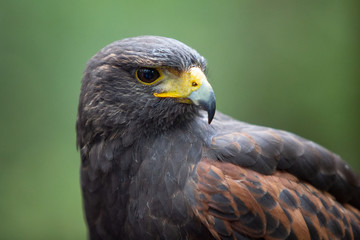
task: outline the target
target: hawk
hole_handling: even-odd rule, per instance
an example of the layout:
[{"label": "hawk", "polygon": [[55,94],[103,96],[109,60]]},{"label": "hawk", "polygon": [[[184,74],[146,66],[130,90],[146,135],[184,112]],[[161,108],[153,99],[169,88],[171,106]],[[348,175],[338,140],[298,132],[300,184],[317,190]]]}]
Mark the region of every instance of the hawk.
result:
[{"label": "hawk", "polygon": [[207,62],[197,51],[174,39],[155,36],[141,36],[117,41],[105,47],[89,60],[83,76],[76,127],[77,133],[77,143],[81,156],[81,184],[84,208],[90,239],[304,239],[360,239],[360,177],[337,155],[315,143],[288,132],[241,122],[215,111],[215,95],[206,75]]}]

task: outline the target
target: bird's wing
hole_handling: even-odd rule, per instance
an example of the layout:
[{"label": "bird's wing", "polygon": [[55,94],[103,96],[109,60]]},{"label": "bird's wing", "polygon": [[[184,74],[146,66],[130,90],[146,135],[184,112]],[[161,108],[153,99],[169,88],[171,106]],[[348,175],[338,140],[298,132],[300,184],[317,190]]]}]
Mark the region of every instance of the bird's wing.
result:
[{"label": "bird's wing", "polygon": [[230,163],[253,170],[266,175],[272,174],[277,170],[283,170],[308,183],[321,190],[327,191],[335,197],[340,203],[350,203],[360,210],[360,177],[337,155],[315,143],[288,132],[269,128],[252,125],[234,120],[218,112],[218,117],[214,122],[215,132],[212,137],[206,152],[207,156],[212,159]]},{"label": "bird's wing", "polygon": [[204,151],[203,158],[196,166],[193,177],[189,182],[186,189],[194,212],[216,238],[242,239],[243,235],[252,238],[279,239],[325,239],[329,238],[338,239],[360,239],[360,178],[341,158],[318,145],[287,132],[242,123],[217,113],[217,118],[213,121],[214,133]]},{"label": "bird's wing", "polygon": [[320,191],[309,184],[302,182],[291,174],[278,171],[271,175],[264,175],[252,170],[242,168],[231,163],[224,163],[204,158],[197,166],[195,170],[195,176],[188,184],[186,189],[194,213],[217,239],[342,239],[360,239],[360,211],[349,205],[342,205],[332,198],[330,194]]}]

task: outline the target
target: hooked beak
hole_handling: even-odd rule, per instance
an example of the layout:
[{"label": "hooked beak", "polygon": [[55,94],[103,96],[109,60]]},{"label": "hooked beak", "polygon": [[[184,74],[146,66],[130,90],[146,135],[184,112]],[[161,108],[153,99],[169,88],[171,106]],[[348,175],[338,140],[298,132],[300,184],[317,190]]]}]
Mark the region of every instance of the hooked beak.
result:
[{"label": "hooked beak", "polygon": [[183,100],[183,102],[189,102],[200,107],[208,113],[208,123],[210,124],[215,114],[216,108],[216,103],[215,96],[214,92],[205,75],[201,69],[197,67],[194,67],[189,70],[183,73],[175,79],[171,78],[167,79],[164,79],[164,83],[161,84],[161,93],[154,93],[154,97],[165,97],[178,98]]},{"label": "hooked beak", "polygon": [[201,84],[200,88],[195,91],[192,92],[188,97],[194,104],[199,106],[203,108],[208,114],[208,123],[210,124],[215,114],[216,108],[216,101],[214,92],[211,86],[208,82],[209,81],[203,81],[202,86]]}]

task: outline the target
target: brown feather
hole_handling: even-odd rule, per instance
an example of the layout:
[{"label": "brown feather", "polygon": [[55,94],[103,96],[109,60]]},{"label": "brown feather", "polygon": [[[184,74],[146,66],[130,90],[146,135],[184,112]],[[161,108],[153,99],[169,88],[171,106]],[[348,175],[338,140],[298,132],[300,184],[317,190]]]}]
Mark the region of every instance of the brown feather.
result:
[{"label": "brown feather", "polygon": [[277,239],[283,239],[291,235],[303,240],[319,237],[319,239],[340,239],[348,237],[353,240],[351,221],[360,226],[360,212],[356,209],[349,205],[342,206],[328,193],[320,191],[309,184],[302,182],[294,176],[282,171],[276,171],[274,175],[266,175],[228,163],[224,163],[204,158],[196,167],[196,177],[197,181],[193,183],[196,199],[196,204],[193,208],[194,212],[216,238],[231,237],[236,239],[237,233],[252,238]]}]

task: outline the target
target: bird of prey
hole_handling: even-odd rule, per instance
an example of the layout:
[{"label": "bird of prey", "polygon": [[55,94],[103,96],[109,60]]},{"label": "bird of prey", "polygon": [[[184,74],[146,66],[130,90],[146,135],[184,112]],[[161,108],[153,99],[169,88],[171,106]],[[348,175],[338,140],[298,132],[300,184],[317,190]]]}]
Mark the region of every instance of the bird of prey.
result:
[{"label": "bird of prey", "polygon": [[81,184],[84,208],[90,239],[303,239],[360,239],[360,177],[337,155],[315,143],[288,132],[241,122],[215,111],[215,96],[206,76],[207,62],[197,51],[174,39],[155,36],[141,36],[117,41],[105,47],[89,60],[83,76],[77,119],[77,144],[81,154]]}]

